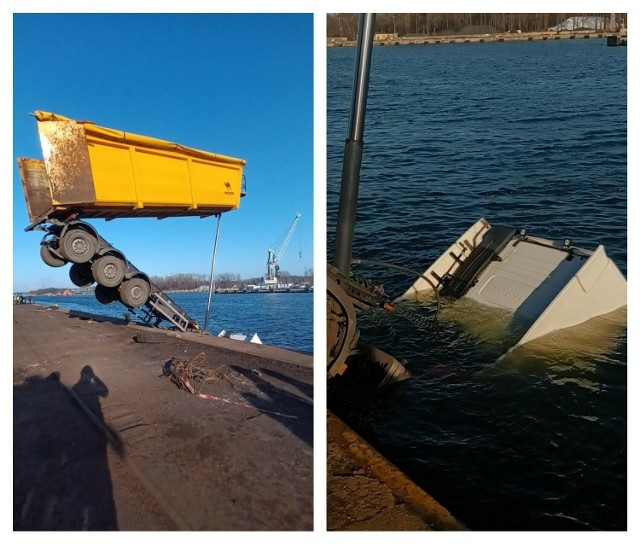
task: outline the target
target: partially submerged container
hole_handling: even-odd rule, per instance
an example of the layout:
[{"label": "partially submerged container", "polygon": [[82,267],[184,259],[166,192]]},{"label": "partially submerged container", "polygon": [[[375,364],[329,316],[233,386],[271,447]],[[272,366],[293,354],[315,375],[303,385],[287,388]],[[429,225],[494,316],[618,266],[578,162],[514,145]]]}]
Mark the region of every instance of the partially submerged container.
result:
[{"label": "partially submerged container", "polygon": [[163,140],[99,126],[90,121],[76,121],[53,113],[35,111],[44,160],[22,158],[18,159],[29,216],[32,223],[51,217],[62,219],[77,211],[84,217],[106,218],[198,216],[204,217],[236,209],[239,205],[240,197],[244,196],[243,175],[244,160],[200,150]]},{"label": "partially submerged container", "polygon": [[612,312],[627,304],[627,281],[601,245],[592,251],[574,247],[569,239],[558,242],[530,236],[523,230],[499,226],[492,227],[485,219],[479,219],[438,258],[400,298],[407,299],[429,298],[434,295],[472,300],[486,307],[498,309],[511,314],[511,321],[525,331],[516,344],[521,345],[558,330],[578,325],[598,316]]},{"label": "partially submerged container", "polygon": [[251,337],[247,334],[228,331],[223,329],[218,335],[218,337],[230,338],[231,339],[251,343],[262,344],[262,343],[256,332]]}]

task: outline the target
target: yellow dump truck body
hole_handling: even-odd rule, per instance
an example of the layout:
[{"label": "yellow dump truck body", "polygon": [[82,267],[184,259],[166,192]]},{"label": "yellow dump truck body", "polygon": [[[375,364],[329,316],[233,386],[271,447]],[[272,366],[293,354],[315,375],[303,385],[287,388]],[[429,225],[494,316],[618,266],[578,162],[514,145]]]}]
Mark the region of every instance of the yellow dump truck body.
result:
[{"label": "yellow dump truck body", "polygon": [[84,217],[117,218],[136,217],[206,216],[237,209],[242,195],[242,174],[245,160],[203,151],[167,141],[99,126],[91,122],[74,120],[48,112],[35,112],[44,160],[18,158],[30,220],[34,221],[43,215],[60,216],[78,211]]}]

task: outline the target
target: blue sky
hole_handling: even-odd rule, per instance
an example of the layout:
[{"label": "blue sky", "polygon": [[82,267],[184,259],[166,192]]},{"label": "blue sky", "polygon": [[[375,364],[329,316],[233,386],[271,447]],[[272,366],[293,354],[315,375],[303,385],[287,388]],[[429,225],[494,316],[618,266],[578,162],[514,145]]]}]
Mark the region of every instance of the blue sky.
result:
[{"label": "blue sky", "polygon": [[[68,278],[68,267],[50,268],[39,257],[40,232],[23,232],[29,222],[15,157],[42,157],[33,111],[40,109],[118,129],[159,138],[189,146],[246,160],[247,196],[241,200],[240,209],[222,215],[216,271],[238,273],[244,278],[264,275],[268,248],[285,234],[298,212],[302,217],[280,267],[296,275],[313,266],[313,16],[308,14],[14,14],[13,19],[13,290],[20,291],[47,286],[73,286]],[[89,220],[107,240],[123,251],[137,267],[153,276],[181,272],[210,273],[216,219],[176,218],[162,220],[144,219]]]}]

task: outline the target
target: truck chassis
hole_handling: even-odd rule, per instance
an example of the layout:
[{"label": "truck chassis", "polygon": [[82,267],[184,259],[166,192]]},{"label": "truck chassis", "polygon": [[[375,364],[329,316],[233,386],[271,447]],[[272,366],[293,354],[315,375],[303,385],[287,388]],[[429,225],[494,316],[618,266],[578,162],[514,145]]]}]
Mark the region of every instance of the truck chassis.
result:
[{"label": "truck chassis", "polygon": [[45,232],[41,245],[40,253],[43,260],[48,266],[57,267],[72,263],[69,273],[71,281],[80,288],[96,283],[95,294],[97,300],[103,304],[110,304],[118,300],[134,313],[139,308],[144,314],[140,317],[144,323],[157,327],[166,320],[181,331],[200,330],[197,321],[193,318],[150,279],[148,275],[140,270],[129,261],[123,253],[99,235],[94,226],[72,214],[68,219],[62,220],[48,216],[29,225],[25,230],[39,230]]}]

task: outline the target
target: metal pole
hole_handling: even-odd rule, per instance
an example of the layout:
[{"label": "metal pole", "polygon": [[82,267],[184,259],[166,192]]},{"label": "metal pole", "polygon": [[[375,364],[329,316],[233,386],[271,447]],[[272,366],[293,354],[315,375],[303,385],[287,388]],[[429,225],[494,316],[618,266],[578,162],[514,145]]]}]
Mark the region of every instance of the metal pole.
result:
[{"label": "metal pole", "polygon": [[360,172],[363,150],[363,143],[362,139],[369,81],[369,77],[373,39],[375,28],[375,14],[360,14],[356,59],[356,65],[353,89],[352,106],[349,128],[349,134],[345,144],[345,148],[341,184],[341,190],[334,252],[333,265],[344,275],[348,277],[350,270],[353,238],[354,234]]},{"label": "metal pole", "polygon": [[220,225],[221,213],[216,214],[217,219],[217,223],[214,246],[211,270],[210,282],[208,296],[208,300],[205,319],[204,331],[207,332],[209,320],[212,296],[215,284],[215,266],[217,253]]}]

